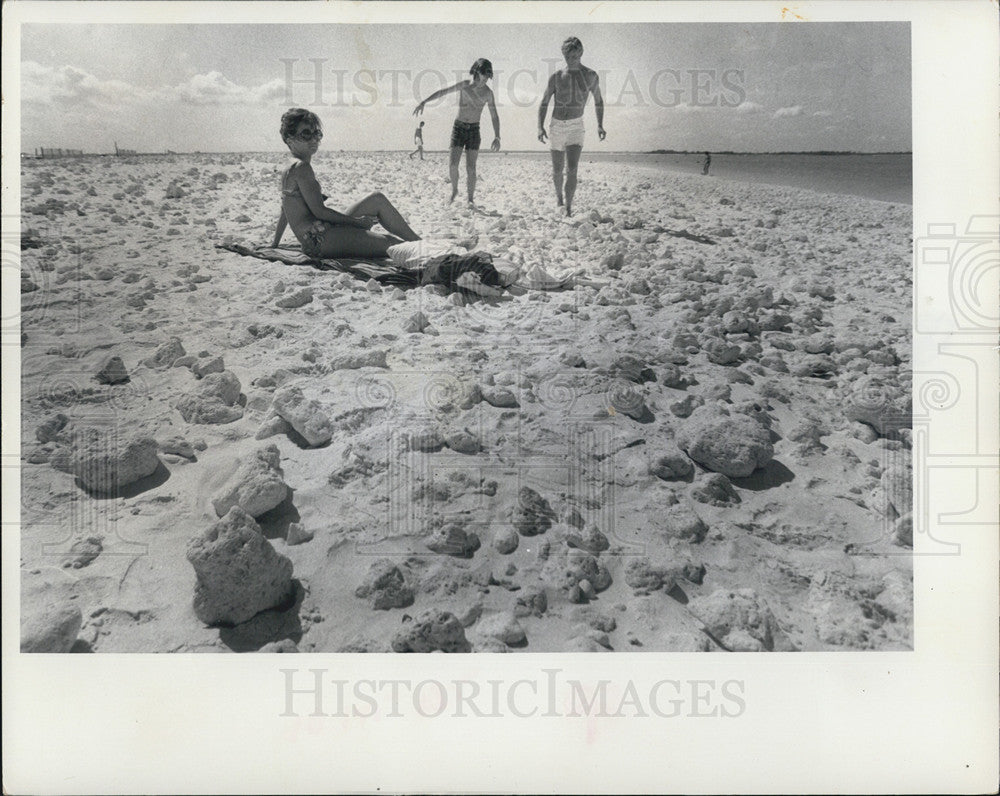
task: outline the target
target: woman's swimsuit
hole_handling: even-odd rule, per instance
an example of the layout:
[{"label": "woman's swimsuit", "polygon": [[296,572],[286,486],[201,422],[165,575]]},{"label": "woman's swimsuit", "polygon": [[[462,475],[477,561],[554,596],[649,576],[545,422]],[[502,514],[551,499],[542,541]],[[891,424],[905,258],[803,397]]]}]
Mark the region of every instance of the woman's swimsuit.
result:
[{"label": "woman's swimsuit", "polygon": [[[315,218],[301,233],[293,229],[302,246],[303,252],[312,257],[319,257],[327,230],[333,227],[333,225]],[[282,186],[281,193],[283,198],[297,198],[305,202],[297,183],[290,189]]]}]

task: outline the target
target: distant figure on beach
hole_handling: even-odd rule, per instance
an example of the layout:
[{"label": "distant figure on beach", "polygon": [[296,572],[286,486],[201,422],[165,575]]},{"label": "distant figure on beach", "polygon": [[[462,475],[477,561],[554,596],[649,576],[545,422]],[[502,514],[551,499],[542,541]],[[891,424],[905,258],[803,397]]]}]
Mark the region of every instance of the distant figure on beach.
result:
[{"label": "distant figure on beach", "polygon": [[711,158],[710,153],[706,151],[704,154],[705,156],[702,173],[705,177],[708,175],[711,163]]},{"label": "distant figure on beach", "polygon": [[[562,53],[567,66],[551,76],[541,101],[538,116],[538,140],[544,144],[549,139],[557,204],[568,216],[572,215],[572,205],[577,185],[577,170],[584,140],[583,112],[588,98],[592,93],[597,118],[599,139],[603,141],[606,135],[603,125],[604,104],[599,86],[599,77],[596,72],[582,64],[583,45],[577,37],[569,37],[562,43]],[[549,102],[554,96],[554,105],[549,134],[545,131],[545,121]],[[565,204],[563,177],[564,162],[566,167],[565,182]]]},{"label": "distant figure on beach", "polygon": [[470,69],[471,80],[465,80],[435,92],[418,104],[413,115],[420,115],[428,102],[455,91],[459,91],[459,111],[453,127],[450,146],[449,174],[452,190],[449,202],[453,202],[458,193],[459,163],[464,149],[466,154],[467,192],[469,205],[473,205],[477,177],[476,168],[481,141],[480,130],[480,119],[484,105],[488,105],[495,134],[491,149],[495,152],[500,150],[500,125],[493,92],[485,83],[494,76],[490,60],[479,58]]},{"label": "distant figure on beach", "polygon": [[[310,162],[323,136],[320,120],[312,111],[293,107],[283,114],[279,133],[295,159],[283,172],[280,179],[282,209],[277,224],[273,245],[278,246],[286,226],[290,227],[307,255],[319,258],[355,257],[385,257],[390,246],[398,243],[420,239],[397,210],[382,193],[373,193],[349,207],[344,214],[324,206],[327,197],[322,193]],[[376,233],[369,230],[377,222],[391,234]]]},{"label": "distant figure on beach", "polygon": [[421,121],[419,125],[415,130],[414,135],[414,142],[417,148],[408,155],[411,160],[415,154],[419,153],[421,160],[424,160],[423,151],[423,141],[422,132],[425,122]]}]

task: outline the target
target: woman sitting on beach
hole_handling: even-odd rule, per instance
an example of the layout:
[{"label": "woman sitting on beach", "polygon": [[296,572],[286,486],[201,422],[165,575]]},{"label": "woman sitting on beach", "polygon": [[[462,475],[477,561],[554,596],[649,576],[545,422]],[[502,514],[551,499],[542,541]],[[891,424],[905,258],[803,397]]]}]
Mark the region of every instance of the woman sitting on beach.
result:
[{"label": "woman sitting on beach", "polygon": [[[410,227],[399,212],[382,193],[373,193],[349,207],[344,214],[324,206],[326,196],[322,193],[310,162],[323,136],[320,120],[312,111],[294,107],[282,115],[280,132],[283,140],[296,159],[282,173],[280,181],[282,204],[273,246],[278,246],[286,226],[290,226],[305,253],[315,258],[384,258],[390,246],[406,241],[415,241],[421,239]],[[377,221],[389,234],[371,232],[371,228]]]}]

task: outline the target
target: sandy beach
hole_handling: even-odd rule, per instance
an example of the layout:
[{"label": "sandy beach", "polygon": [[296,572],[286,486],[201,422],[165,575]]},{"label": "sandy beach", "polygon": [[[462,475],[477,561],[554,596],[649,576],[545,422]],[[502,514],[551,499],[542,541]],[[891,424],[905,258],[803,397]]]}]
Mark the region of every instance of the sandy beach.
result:
[{"label": "sandy beach", "polygon": [[[477,250],[585,283],[563,290],[520,290],[489,300],[432,286],[404,290],[367,283],[350,275],[241,257],[215,244],[268,245],[278,213],[277,177],[288,156],[277,154],[28,159],[22,163],[22,637],[40,649],[102,652],[355,651],[686,651],[891,650],[912,648],[912,563],[910,546],[911,214],[910,206],[605,163],[583,163],[574,219],[557,216],[546,163],[483,155],[475,211],[449,207],[442,156],[421,163],[392,154],[324,153],[313,163],[332,207],[340,208],[376,189],[385,193],[422,236],[478,239]],[[217,542],[224,537],[238,547],[222,573]],[[109,467],[117,484],[101,486]]]}]

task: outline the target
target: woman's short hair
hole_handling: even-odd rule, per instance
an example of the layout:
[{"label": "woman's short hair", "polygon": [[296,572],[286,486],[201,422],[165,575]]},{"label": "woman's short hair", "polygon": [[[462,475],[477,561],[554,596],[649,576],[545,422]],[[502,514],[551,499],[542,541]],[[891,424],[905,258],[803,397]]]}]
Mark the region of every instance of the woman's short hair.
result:
[{"label": "woman's short hair", "polygon": [[478,74],[488,78],[493,78],[493,70],[491,62],[487,59],[481,58],[476,60],[470,69],[470,74],[474,76]]},{"label": "woman's short hair", "polygon": [[319,117],[311,111],[301,108],[291,108],[285,112],[281,118],[280,134],[283,140],[292,137],[301,123],[306,120],[318,130],[322,130],[322,126]]}]

